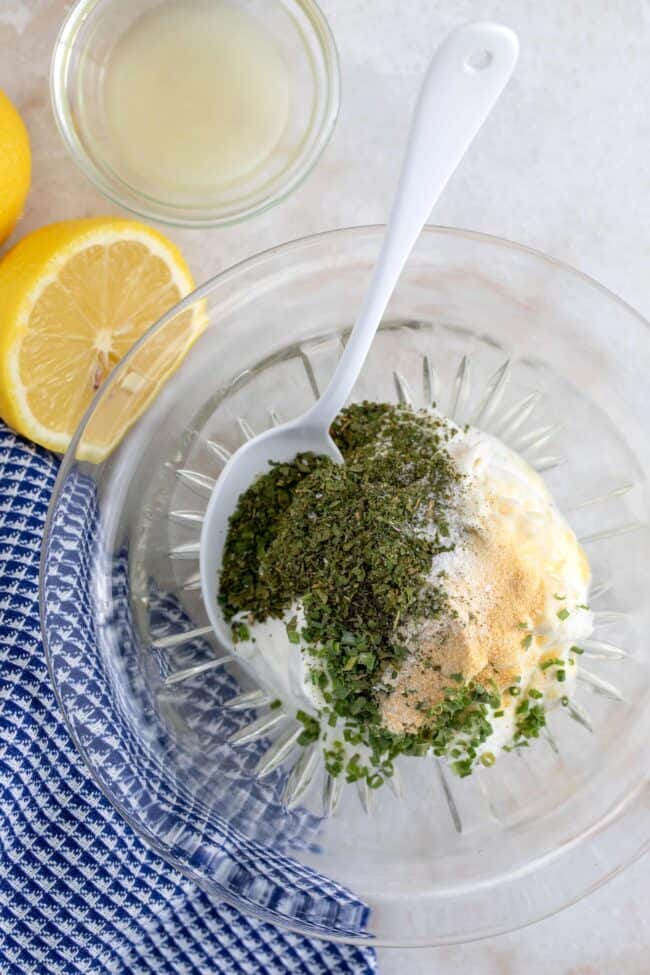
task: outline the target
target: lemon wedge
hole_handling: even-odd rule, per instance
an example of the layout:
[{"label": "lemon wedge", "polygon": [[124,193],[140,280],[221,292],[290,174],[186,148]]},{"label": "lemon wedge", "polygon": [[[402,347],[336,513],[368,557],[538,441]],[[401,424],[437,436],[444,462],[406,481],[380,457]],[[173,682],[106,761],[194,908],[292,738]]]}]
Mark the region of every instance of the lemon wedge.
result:
[{"label": "lemon wedge", "polygon": [[[89,218],[62,222],[38,230],[18,243],[0,263],[0,305],[3,314],[0,330],[0,416],[23,435],[52,450],[64,452],[95,393],[118,362],[151,325],[195,286],[180,251],[157,231],[135,221],[112,218]],[[137,350],[127,371],[95,412],[86,429],[78,455],[95,462],[102,461],[149,404],[164,381],[177,366],[204,325],[204,316],[198,306],[176,316],[164,335],[155,336]]]}]

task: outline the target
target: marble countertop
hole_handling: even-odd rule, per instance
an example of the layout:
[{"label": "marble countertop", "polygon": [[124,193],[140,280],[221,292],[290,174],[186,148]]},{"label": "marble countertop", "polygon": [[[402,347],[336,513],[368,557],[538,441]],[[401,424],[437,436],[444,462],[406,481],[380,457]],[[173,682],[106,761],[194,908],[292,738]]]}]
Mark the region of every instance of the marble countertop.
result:
[{"label": "marble countertop", "polygon": [[[347,225],[382,222],[386,217],[414,95],[432,52],[445,32],[459,22],[490,17],[514,27],[521,40],[521,58],[511,85],[444,194],[434,216],[437,223],[480,230],[522,242],[561,258],[592,275],[650,318],[650,54],[650,4],[645,0],[473,0],[320,0],[339,42],[344,97],[338,127],[317,169],[294,195],[272,211],[239,226],[211,232],[171,231],[170,235],[183,248],[198,282],[263,248],[309,233]],[[519,932],[471,945],[430,950],[378,952],[380,975],[543,975],[646,975],[650,970],[650,885],[647,857],[590,897],[560,915]],[[24,218],[14,238],[48,221],[117,211],[82,176],[65,154],[50,113],[47,80],[51,47],[68,4],[60,0],[0,0],[0,85],[17,104],[29,127],[34,159],[33,183]]]}]

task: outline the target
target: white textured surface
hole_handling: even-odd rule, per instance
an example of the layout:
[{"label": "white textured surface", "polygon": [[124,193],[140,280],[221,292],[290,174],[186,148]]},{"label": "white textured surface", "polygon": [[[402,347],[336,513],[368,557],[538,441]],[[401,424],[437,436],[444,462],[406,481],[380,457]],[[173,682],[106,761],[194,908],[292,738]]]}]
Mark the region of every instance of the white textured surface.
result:
[{"label": "white textured surface", "polygon": [[[515,78],[444,195],[434,221],[502,235],[552,253],[587,271],[650,317],[650,101],[650,4],[645,0],[377,0],[321,0],[338,40],[342,63],[343,101],[339,125],[320,165],[295,195],[264,216],[228,230],[200,233],[173,231],[170,235],[184,248],[198,282],[262,248],[308,233],[339,226],[382,221],[386,216],[412,101],[429,57],[446,29],[475,17],[501,19],[519,33],[522,51]],[[473,945],[426,951],[380,951],[380,973],[389,975],[547,975],[647,975],[650,971],[650,886],[647,858],[583,902],[557,917],[517,933]],[[13,238],[50,220],[114,211],[66,158],[49,111],[47,76],[52,43],[67,4],[60,0],[0,0],[0,84],[20,107],[30,130],[34,155],[34,181],[24,220]]]}]

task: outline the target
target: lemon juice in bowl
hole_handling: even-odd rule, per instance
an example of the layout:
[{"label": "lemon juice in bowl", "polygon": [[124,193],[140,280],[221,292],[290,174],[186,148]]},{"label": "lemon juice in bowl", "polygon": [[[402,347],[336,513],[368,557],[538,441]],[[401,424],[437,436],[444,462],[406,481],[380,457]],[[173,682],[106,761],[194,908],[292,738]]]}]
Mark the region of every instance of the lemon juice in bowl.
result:
[{"label": "lemon juice in bowl", "polygon": [[339,63],[333,35],[316,0],[77,0],[64,20],[53,53],[51,76],[52,107],[59,130],[73,159],[106,196],[144,218],[194,228],[224,226],[259,213],[283,199],[303,181],[323,152],[336,122],[340,96]]},{"label": "lemon juice in bowl", "polygon": [[103,91],[108,135],[121,159],[127,179],[146,187],[151,194],[183,196],[189,200],[213,196],[255,172],[278,146],[287,124],[290,100],[289,72],[275,38],[244,5],[223,0],[167,0],[142,14],[117,41],[106,64]]}]

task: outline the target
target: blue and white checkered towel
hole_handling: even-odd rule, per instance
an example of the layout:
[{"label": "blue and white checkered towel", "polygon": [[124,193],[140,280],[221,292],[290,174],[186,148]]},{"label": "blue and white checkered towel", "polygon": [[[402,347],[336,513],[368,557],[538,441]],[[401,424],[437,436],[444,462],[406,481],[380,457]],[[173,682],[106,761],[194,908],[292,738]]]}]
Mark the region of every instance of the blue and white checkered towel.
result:
[{"label": "blue and white checkered towel", "polygon": [[124,822],[96,786],[72,744],[57,707],[45,662],[38,620],[38,565],[44,520],[58,465],[55,457],[20,440],[0,423],[0,974],[37,973],[45,975],[146,975],[207,975],[247,973],[251,975],[340,975],[369,973],[375,970],[373,951],[300,938],[244,916],[228,905],[217,903],[148,849]]}]

